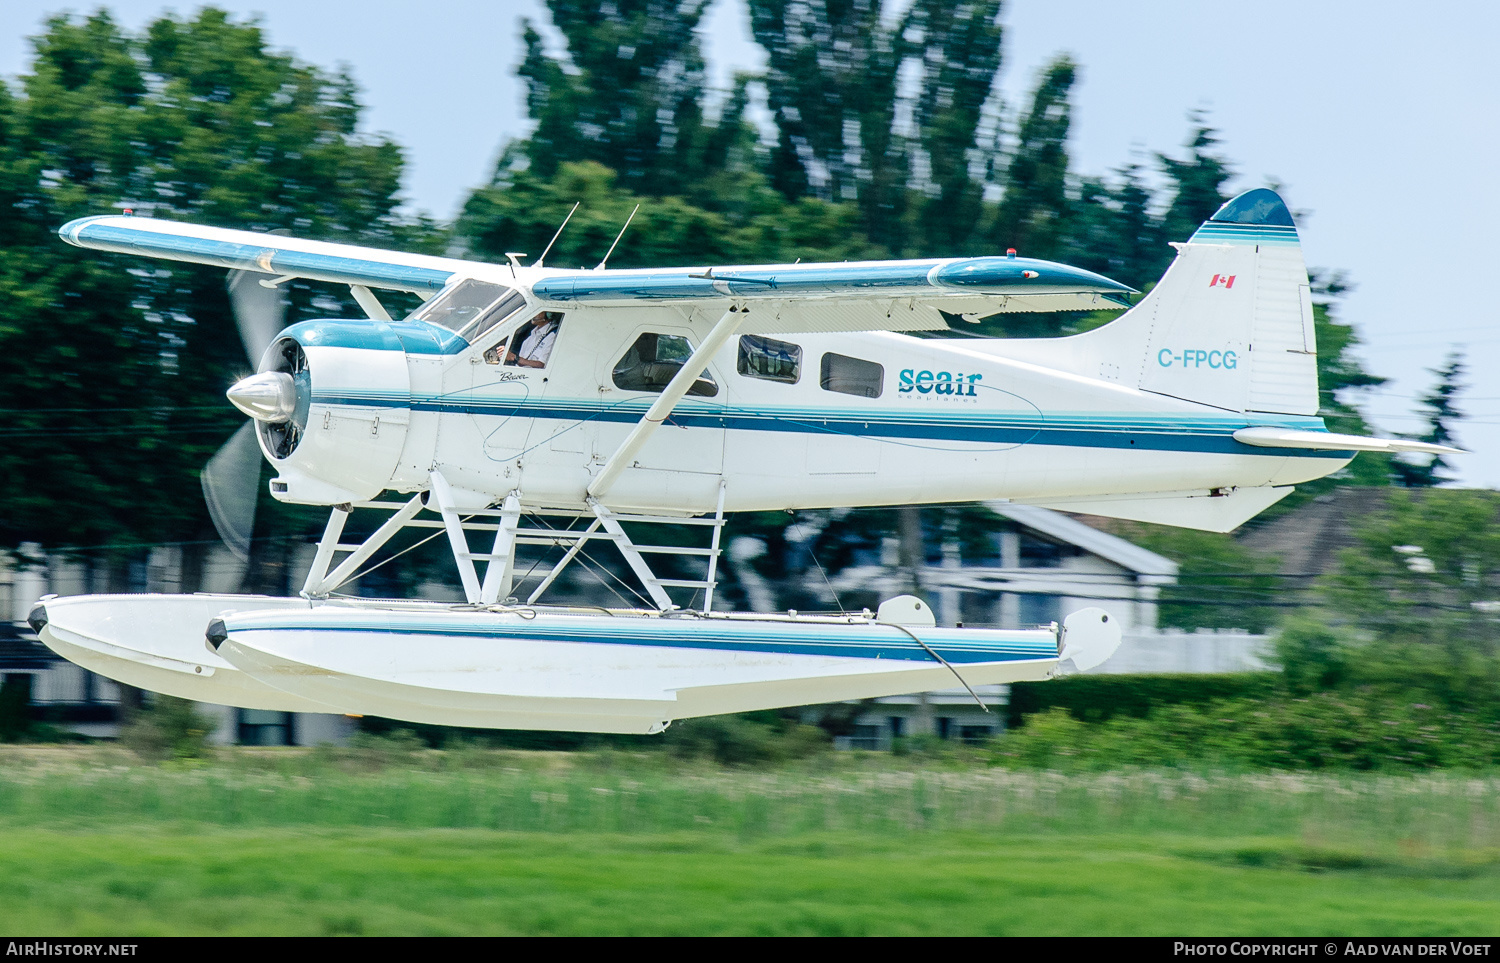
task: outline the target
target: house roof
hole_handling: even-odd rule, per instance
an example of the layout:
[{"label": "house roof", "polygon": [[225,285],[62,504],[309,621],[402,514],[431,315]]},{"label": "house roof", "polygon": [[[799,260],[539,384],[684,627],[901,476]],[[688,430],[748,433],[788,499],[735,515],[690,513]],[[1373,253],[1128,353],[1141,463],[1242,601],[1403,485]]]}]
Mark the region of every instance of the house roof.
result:
[{"label": "house roof", "polygon": [[[1238,538],[1245,548],[1279,559],[1279,572],[1286,575],[1319,576],[1337,568],[1340,551],[1357,545],[1356,530],[1365,518],[1383,511],[1395,487],[1337,487],[1290,511],[1259,526]],[[1418,497],[1440,496],[1441,489],[1399,489]]]},{"label": "house roof", "polygon": [[1140,577],[1167,580],[1176,579],[1179,567],[1177,563],[1122,538],[1094,528],[1063,513],[1039,506],[1015,504],[1008,502],[985,502],[986,506],[997,514],[1054,539],[1071,544],[1124,568]]}]

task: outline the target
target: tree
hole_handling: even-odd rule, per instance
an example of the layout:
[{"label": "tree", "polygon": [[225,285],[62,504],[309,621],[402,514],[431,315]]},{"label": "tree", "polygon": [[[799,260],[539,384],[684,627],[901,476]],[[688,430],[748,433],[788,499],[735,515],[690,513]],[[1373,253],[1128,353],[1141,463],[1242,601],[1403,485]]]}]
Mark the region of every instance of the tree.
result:
[{"label": "tree", "polygon": [[1411,491],[1391,490],[1384,511],[1367,519],[1357,530],[1358,544],[1340,554],[1340,570],[1323,586],[1330,608],[1369,641],[1347,661],[1358,680],[1394,689],[1426,689],[1455,704],[1481,706],[1493,714],[1500,689],[1500,492],[1430,488]]},{"label": "tree", "polygon": [[768,54],[768,68],[763,80],[779,134],[770,159],[771,182],[790,200],[809,194],[832,202],[862,200],[867,219],[877,225],[900,213],[887,207],[896,202],[890,192],[905,190],[904,151],[892,140],[897,78],[904,51],[900,28],[884,24],[880,0],[749,0],[753,36]]},{"label": "tree", "polygon": [[1173,183],[1173,198],[1163,218],[1163,231],[1168,241],[1184,241],[1229,198],[1222,192],[1222,185],[1235,175],[1225,158],[1210,150],[1219,143],[1217,131],[1208,126],[1202,113],[1195,111],[1188,116],[1192,131],[1187,144],[1190,154],[1186,160],[1178,160],[1163,154],[1157,154],[1158,161]]},{"label": "tree", "polygon": [[[352,81],[269,50],[256,23],[234,23],[224,11],[207,7],[191,19],[162,16],[139,34],[127,33],[102,11],[86,19],[56,16],[33,41],[34,59],[17,98],[0,83],[0,198],[9,214],[0,225],[0,405],[8,415],[0,467],[10,501],[0,520],[0,544],[32,539],[53,546],[93,546],[197,539],[209,533],[196,477],[203,463],[243,420],[223,400],[223,388],[250,367],[232,322],[222,271],[76,251],[59,242],[55,228],[74,217],[133,209],[139,213],[262,230],[281,227],[309,236],[408,248],[430,242],[435,231],[394,215],[403,161],[395,144],[358,133],[359,106]],[[293,288],[294,317],[340,312],[341,300],[326,287],[300,284]]]},{"label": "tree", "polygon": [[566,62],[547,56],[541,36],[528,19],[523,21],[527,53],[519,71],[527,87],[528,112],[538,126],[525,145],[526,154],[539,175],[550,178],[564,162],[597,161],[617,170],[628,189],[653,195],[677,193],[683,183],[705,175],[707,166],[723,162],[724,135],[738,131],[744,107],[743,91],[732,97],[718,130],[705,124],[702,112],[705,65],[695,32],[709,0],[546,0],[552,22],[567,39]]},{"label": "tree", "polygon": [[[1455,406],[1456,396],[1463,390],[1462,379],[1464,368],[1462,353],[1454,350],[1440,369],[1428,369],[1438,380],[1432,391],[1418,400],[1427,424],[1427,430],[1421,434],[1404,436],[1427,443],[1452,447],[1457,442],[1451,425],[1464,416]],[[1391,460],[1391,467],[1398,484],[1410,488],[1433,487],[1452,480],[1452,467],[1445,455],[1408,456]]]},{"label": "tree", "polygon": [[507,250],[523,250],[539,255],[576,201],[582,204],[546,260],[552,266],[591,267],[599,261],[637,203],[642,207],[609,263],[613,266],[676,266],[774,261],[859,259],[878,255],[859,230],[857,208],[804,198],[790,203],[759,179],[748,178],[737,201],[708,209],[681,197],[645,198],[620,187],[615,171],[593,162],[563,164],[551,179],[503,165],[496,182],[470,196],[455,230],[469,244],[472,255],[499,261]]},{"label": "tree", "polygon": [[921,85],[913,108],[913,119],[931,186],[917,219],[923,253],[942,256],[958,254],[969,241],[980,218],[984,183],[981,171],[986,158],[979,145],[979,133],[1001,64],[1003,31],[1000,0],[920,0],[911,6],[901,30],[912,56],[921,58]]},{"label": "tree", "polygon": [[1154,198],[1142,179],[1139,165],[1129,164],[1117,169],[1114,181],[1096,177],[1084,177],[1079,180],[1078,195],[1068,217],[1064,261],[1102,274],[1140,289],[1146,289],[1160,278],[1173,253],[1166,242],[1161,221],[1151,210]]},{"label": "tree", "polygon": [[1077,67],[1069,57],[1062,55],[1045,68],[1032,95],[1031,106],[1018,131],[1017,143],[1003,174],[1004,191],[991,235],[999,248],[1015,248],[1026,257],[1055,258],[1062,247],[1069,207],[1067,188],[1069,160],[1066,147],[1071,123],[1070,93],[1077,78]]}]

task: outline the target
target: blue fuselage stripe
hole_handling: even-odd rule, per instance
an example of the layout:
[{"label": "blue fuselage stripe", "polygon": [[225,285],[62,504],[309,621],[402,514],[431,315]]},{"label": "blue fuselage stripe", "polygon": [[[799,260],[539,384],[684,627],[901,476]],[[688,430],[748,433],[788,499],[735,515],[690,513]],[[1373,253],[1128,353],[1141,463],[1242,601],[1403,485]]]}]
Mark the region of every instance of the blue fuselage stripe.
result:
[{"label": "blue fuselage stripe", "polygon": [[[1233,439],[1233,432],[1253,424],[1246,421],[1199,427],[1177,425],[1147,416],[1122,423],[1118,416],[1101,415],[1099,422],[991,416],[979,420],[925,421],[887,410],[855,415],[810,416],[793,411],[728,407],[715,411],[675,411],[668,422],[681,427],[791,433],[824,436],[832,434],[862,438],[960,442],[1009,446],[1038,445],[1288,457],[1290,451],[1245,445]],[[366,408],[406,408],[420,412],[457,413],[504,418],[519,417],[578,423],[589,421],[630,425],[639,420],[645,408],[538,403],[524,400],[412,399],[397,395],[359,396],[314,393],[313,403]],[[1298,450],[1297,457],[1347,459],[1351,452]],[[1299,419],[1285,427],[1318,431],[1323,425],[1315,419]]]},{"label": "blue fuselage stripe", "polygon": [[[684,649],[696,649],[938,663],[927,650],[892,631],[878,634],[866,631],[849,640],[837,640],[824,633],[804,633],[802,638],[773,638],[762,635],[718,632],[703,633],[642,631],[632,633],[579,630],[563,627],[447,625],[438,624],[402,625],[387,623],[343,624],[310,621],[300,623],[254,624],[239,628],[229,625],[229,635],[269,632],[365,633],[587,644],[611,644]],[[959,664],[1056,659],[1055,643],[1050,637],[1024,638],[983,642],[932,637],[923,639],[948,662]]]}]

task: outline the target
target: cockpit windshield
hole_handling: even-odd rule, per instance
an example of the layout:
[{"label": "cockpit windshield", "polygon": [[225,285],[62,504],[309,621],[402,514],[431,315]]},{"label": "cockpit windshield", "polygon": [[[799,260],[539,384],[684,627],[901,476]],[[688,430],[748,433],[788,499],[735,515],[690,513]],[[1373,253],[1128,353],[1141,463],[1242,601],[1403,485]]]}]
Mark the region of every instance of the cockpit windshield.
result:
[{"label": "cockpit windshield", "polygon": [[423,304],[409,319],[437,324],[454,331],[471,340],[477,333],[490,327],[525,304],[525,297],[505,286],[473,279],[465,279]]}]

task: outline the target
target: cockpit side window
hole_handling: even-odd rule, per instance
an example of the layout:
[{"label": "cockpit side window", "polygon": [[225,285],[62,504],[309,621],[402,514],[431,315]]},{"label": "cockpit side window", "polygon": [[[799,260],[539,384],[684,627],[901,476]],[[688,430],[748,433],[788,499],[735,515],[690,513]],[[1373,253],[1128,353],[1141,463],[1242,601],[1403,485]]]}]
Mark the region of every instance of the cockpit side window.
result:
[{"label": "cockpit side window", "polygon": [[737,370],[739,374],[753,378],[795,385],[799,381],[802,356],[802,349],[799,345],[759,336],[748,335],[740,337],[737,359]]},{"label": "cockpit side window", "polygon": [[505,297],[488,309],[467,327],[460,332],[463,337],[472,344],[478,341],[489,331],[499,324],[507,320],[526,305],[526,298],[518,292],[510,291]]},{"label": "cockpit side window", "polygon": [[[503,301],[521,299],[507,314],[524,303],[524,298],[508,287],[474,279],[465,279],[445,290],[418,308],[409,319],[437,324],[459,333],[475,326],[475,322],[490,317],[489,309]],[[494,321],[501,320],[497,314]]]},{"label": "cockpit side window", "polygon": [[[612,377],[613,383],[620,389],[657,393],[663,390],[692,354],[692,347],[685,337],[644,332],[614,366]],[[716,397],[720,388],[706,369],[688,390],[686,394],[704,397]]]}]

